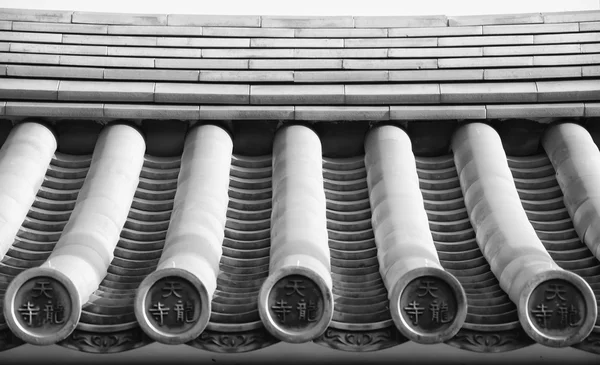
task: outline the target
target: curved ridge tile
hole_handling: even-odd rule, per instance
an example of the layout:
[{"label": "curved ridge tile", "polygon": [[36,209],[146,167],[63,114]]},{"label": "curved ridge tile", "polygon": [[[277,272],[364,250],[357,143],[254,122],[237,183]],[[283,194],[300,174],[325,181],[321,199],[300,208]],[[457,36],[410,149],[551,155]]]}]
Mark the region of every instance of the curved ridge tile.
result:
[{"label": "curved ridge tile", "polygon": [[333,312],[333,300],[331,270],[326,214],[326,199],[323,186],[321,141],[315,132],[306,127],[298,125],[285,126],[276,133],[273,148],[273,206],[271,226],[271,244],[270,273],[261,288],[259,296],[259,310],[260,316],[267,330],[276,337],[284,341],[297,343],[310,341],[321,335],[332,320]]},{"label": "curved ridge tile", "polygon": [[37,194],[42,185],[47,170],[57,146],[57,142],[53,132],[41,124],[29,122],[20,124],[13,128],[0,150],[0,241],[0,259],[4,256],[12,244],[28,211],[33,204]]},{"label": "curved ridge tile", "polygon": [[135,314],[143,330],[152,338],[160,342],[170,344],[182,344],[197,338],[207,326],[211,311],[211,301],[217,286],[217,278],[221,256],[228,199],[228,183],[233,143],[228,133],[220,127],[212,125],[202,125],[190,131],[186,136],[171,218],[165,241],[165,245],[155,272],[151,274],[142,282],[136,295],[135,306]]},{"label": "curved ridge tile", "polygon": [[[74,210],[52,254],[40,267],[27,270],[16,277],[8,288],[4,300],[4,312],[9,326],[13,332],[27,342],[38,344],[52,344],[65,339],[75,329],[81,315],[82,306],[99,286],[107,272],[121,230],[125,222],[138,181],[143,162],[145,143],[141,134],[133,128],[125,125],[115,125],[104,128],[95,147],[89,172],[79,194]],[[42,303],[50,320],[34,325],[35,311]]]},{"label": "curved ridge tile", "polygon": [[[502,288],[517,306],[521,324],[524,330],[531,338],[544,345],[558,347],[568,346],[581,341],[592,331],[597,313],[597,308],[592,290],[581,277],[561,268],[552,259],[529,222],[520,200],[499,135],[488,125],[473,122],[458,129],[451,140],[454,157],[465,198],[465,204],[477,236],[477,242]],[[559,313],[568,313],[572,305],[573,313],[566,322]]]},{"label": "curved ridge tile", "polygon": [[377,246],[380,271],[389,293],[391,316],[400,332],[408,338],[421,343],[436,343],[445,341],[453,337],[462,326],[467,314],[467,303],[466,296],[458,280],[444,269],[440,263],[429,227],[429,223],[419,186],[419,180],[410,140],[407,134],[396,126],[382,126],[370,131],[365,140],[365,162],[372,213],[372,222]]}]

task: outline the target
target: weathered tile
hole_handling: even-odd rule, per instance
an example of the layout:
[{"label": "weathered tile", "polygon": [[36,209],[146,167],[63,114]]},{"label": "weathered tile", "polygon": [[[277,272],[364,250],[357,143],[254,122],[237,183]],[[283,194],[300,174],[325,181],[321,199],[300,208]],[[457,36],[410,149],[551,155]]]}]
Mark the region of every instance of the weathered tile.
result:
[{"label": "weathered tile", "polygon": [[58,100],[85,101],[107,101],[130,102],[152,102],[154,99],[154,83],[148,82],[120,82],[84,81],[61,81],[58,92]]},{"label": "weathered tile", "polygon": [[367,48],[354,49],[344,48],[340,48],[336,49],[293,49],[293,57],[300,58],[387,58],[388,49],[384,48],[375,48],[371,49]]},{"label": "weathered tile", "polygon": [[72,12],[70,11],[45,10],[41,9],[22,9],[0,8],[0,20],[26,21],[29,22],[59,22],[70,23]]},{"label": "weathered tile", "polygon": [[442,70],[432,69],[430,70],[393,71],[389,71],[389,81],[438,81],[473,80],[482,80],[484,70],[480,69],[450,70]]},{"label": "weathered tile", "polygon": [[533,65],[533,56],[524,57],[488,57],[466,58],[444,58],[438,60],[438,68],[468,68],[481,67],[485,68],[490,67],[500,67],[523,66],[529,66]]},{"label": "weathered tile", "polygon": [[248,69],[248,59],[197,59],[157,58],[155,61],[155,67],[158,68],[187,69]]},{"label": "weathered tile", "polygon": [[491,105],[486,105],[487,115],[488,118],[533,118],[556,117],[580,117],[584,116],[584,103],[570,103],[568,104],[513,104]]},{"label": "weathered tile", "polygon": [[295,120],[326,121],[375,121],[390,120],[389,106],[382,107],[360,106],[295,106]]},{"label": "weathered tile", "polygon": [[543,23],[544,19],[540,13],[524,13],[522,14],[497,14],[483,15],[461,16],[452,16],[448,17],[449,26],[487,25],[498,24],[526,24]]},{"label": "weathered tile", "polygon": [[551,54],[570,53],[580,53],[581,49],[580,44],[561,44],[559,45],[542,45],[520,46],[506,46],[488,47],[484,47],[483,50],[485,56],[501,56],[524,55]]},{"label": "weathered tile", "polygon": [[309,104],[344,104],[344,85],[252,85],[250,92],[250,104],[286,104],[290,105]]},{"label": "weathered tile", "polygon": [[40,33],[24,32],[4,31],[0,31],[0,41],[30,42],[47,43],[61,43],[63,35],[55,33]]},{"label": "weathered tile", "polygon": [[584,53],[600,53],[600,43],[591,43],[586,44],[581,44],[581,52]]},{"label": "weathered tile", "polygon": [[549,33],[562,33],[577,32],[579,31],[579,27],[578,23],[558,23],[554,24],[535,24],[503,25],[483,25],[483,34],[495,35],[508,34],[526,34]]},{"label": "weathered tile", "polygon": [[56,100],[57,98],[59,82],[58,80],[48,80],[13,78],[2,78],[2,82],[0,82],[0,99],[19,99],[42,100]]},{"label": "weathered tile", "polygon": [[438,43],[437,38],[347,38],[345,41],[345,48],[371,48],[394,47],[436,47]]},{"label": "weathered tile", "polygon": [[298,38],[351,38],[358,37],[356,38],[371,37],[388,37],[388,30],[385,28],[364,28],[360,29],[354,28],[298,28],[294,30],[294,36]]},{"label": "weathered tile", "polygon": [[468,104],[483,103],[496,103],[500,102],[504,103],[517,102],[537,102],[537,90],[535,82],[528,82],[516,83],[506,82],[504,83],[481,83],[475,84],[471,83],[455,84],[441,84],[440,87],[442,103],[464,103]]},{"label": "weathered tile", "polygon": [[459,37],[449,37],[439,38],[438,43],[438,47],[457,46],[474,46],[497,45],[506,45],[529,44],[533,44],[534,35],[511,35],[507,36],[491,36]]},{"label": "weathered tile", "polygon": [[8,76],[31,77],[53,78],[60,79],[70,78],[83,79],[103,79],[104,70],[103,68],[81,67],[55,66],[42,66],[38,65],[34,66],[28,65],[9,65],[7,71]]},{"label": "weathered tile", "polygon": [[554,23],[575,22],[579,22],[596,21],[600,20],[600,11],[588,10],[583,11],[556,12],[552,13],[542,13],[543,18],[545,23]]},{"label": "weathered tile", "polygon": [[579,29],[582,33],[583,32],[600,31],[600,21],[596,21],[598,22],[585,22],[579,23]]},{"label": "weathered tile", "polygon": [[581,77],[581,67],[577,66],[578,67],[539,67],[517,68],[510,68],[488,69],[484,70],[484,79],[489,80],[498,80],[503,79],[507,80],[516,79],[534,79],[557,78]]},{"label": "weathered tile", "polygon": [[412,103],[417,104],[435,104],[440,102],[440,92],[438,84],[388,84],[370,85],[345,85],[346,104],[408,104]]},{"label": "weathered tile", "polygon": [[294,82],[303,83],[334,82],[384,82],[388,81],[388,71],[378,70],[371,71],[296,71],[294,74]]},{"label": "weathered tile", "polygon": [[354,23],[353,18],[350,16],[263,16],[261,26],[265,28],[354,28]]},{"label": "weathered tile", "polygon": [[250,49],[246,48],[240,49],[232,48],[234,49],[203,49],[202,57],[207,58],[293,58],[294,54],[294,49]]},{"label": "weathered tile", "polygon": [[600,115],[600,103],[587,103],[587,101],[584,105],[584,113],[585,117],[599,117]]},{"label": "weathered tile", "polygon": [[249,85],[235,84],[208,84],[156,83],[155,93],[155,97],[154,101],[158,103],[181,103],[204,104],[249,104]]},{"label": "weathered tile", "polygon": [[117,80],[140,80],[173,81],[198,81],[199,75],[199,71],[177,70],[138,69],[113,69],[109,68],[104,71],[104,79]]},{"label": "weathered tile", "polygon": [[79,118],[103,118],[103,104],[99,103],[63,103],[41,102],[8,102],[6,114],[12,116],[42,117]]},{"label": "weathered tile", "polygon": [[443,15],[429,15],[425,16],[354,16],[354,28],[390,28],[413,27],[447,27],[447,17]]},{"label": "weathered tile", "polygon": [[168,14],[168,26],[198,26],[229,27],[260,27],[260,16],[242,15],[210,15],[188,14]]},{"label": "weathered tile", "polygon": [[130,119],[180,119],[185,120],[189,119],[193,120],[197,120],[199,116],[199,106],[187,105],[143,105],[121,104],[104,104],[104,117],[109,118],[115,118],[119,119],[123,118]]},{"label": "weathered tile", "polygon": [[200,81],[219,82],[287,82],[294,81],[294,71],[275,71],[271,70],[267,71],[222,71],[200,71]]},{"label": "weathered tile", "polygon": [[53,44],[23,43],[11,43],[10,51],[14,52],[32,53],[63,54],[97,55],[107,55],[107,46],[87,46],[75,45]]},{"label": "weathered tile", "polygon": [[250,47],[265,48],[331,48],[335,47],[342,48],[344,47],[344,39],[330,39],[322,38],[324,39],[301,38],[252,38],[250,41]]},{"label": "weathered tile", "polygon": [[62,65],[87,66],[110,67],[125,67],[148,68],[154,68],[154,58],[143,58],[121,57],[111,57],[89,56],[61,55],[59,62]]},{"label": "weathered tile", "polygon": [[580,54],[578,55],[567,55],[545,56],[534,56],[534,65],[546,66],[563,65],[570,65],[589,64],[600,63],[600,54]]},{"label": "weathered tile", "polygon": [[0,53],[0,63],[19,63],[42,64],[58,64],[60,57],[59,55],[40,54],[22,53]]},{"label": "weathered tile", "polygon": [[295,31],[294,29],[277,28],[260,28],[238,27],[204,27],[203,30],[205,36],[232,37],[262,37],[285,38],[294,37]]},{"label": "weathered tile", "polygon": [[575,33],[553,34],[534,35],[534,44],[540,44],[573,43],[598,42],[600,42],[600,33]]},{"label": "weathered tile", "polygon": [[251,60],[249,62],[249,69],[287,69],[291,70],[300,69],[342,69],[342,59],[293,59],[289,60],[285,59],[277,60]]},{"label": "weathered tile", "polygon": [[398,106],[392,105],[390,108],[390,120],[441,120],[464,119],[486,119],[486,111],[485,106],[481,105],[436,106]]},{"label": "weathered tile", "polygon": [[580,101],[589,100],[600,100],[600,83],[596,80],[567,80],[565,81],[544,81],[536,82],[538,90],[538,102]]},{"label": "weathered tile", "polygon": [[250,38],[200,38],[178,37],[158,37],[156,45],[170,47],[188,47],[211,48],[227,47],[236,48],[250,47]]},{"label": "weathered tile", "polygon": [[170,36],[176,35],[189,36],[199,36],[203,35],[203,27],[190,27],[168,26],[153,26],[119,25],[108,25],[108,34],[125,35],[152,35],[157,36],[161,35]]},{"label": "weathered tile", "polygon": [[394,58],[421,58],[466,57],[474,57],[483,56],[483,47],[470,47],[466,48],[462,47],[450,47],[448,48],[390,48],[389,51],[388,56]]},{"label": "weathered tile", "polygon": [[158,14],[139,14],[117,13],[95,12],[84,12],[74,11],[71,23],[102,24],[127,25],[167,25],[167,16]]},{"label": "weathered tile", "polygon": [[18,22],[14,21],[12,28],[15,31],[42,32],[57,33],[69,33],[92,34],[107,34],[107,25],[85,24],[55,23],[25,22]]},{"label": "weathered tile", "polygon": [[437,68],[438,60],[434,59],[355,59],[350,59],[346,60],[343,60],[343,69],[386,69],[390,70],[395,69],[432,69]]},{"label": "weathered tile", "polygon": [[202,105],[200,108],[200,115],[199,119],[204,120],[292,120],[294,117],[294,106],[257,106],[253,105],[235,106],[222,106]]},{"label": "weathered tile", "polygon": [[120,47],[108,46],[108,56],[128,56],[151,57],[179,57],[200,58],[202,55],[202,49],[178,48],[143,47]]},{"label": "weathered tile", "polygon": [[388,37],[420,37],[443,36],[452,36],[475,35],[482,35],[482,26],[465,26],[463,27],[435,27],[413,28],[390,28],[388,31]]},{"label": "weathered tile", "polygon": [[97,35],[88,35],[64,34],[62,41],[63,43],[80,44],[109,45],[143,46],[157,46],[157,38],[153,37],[139,36],[141,37],[129,36]]},{"label": "weathered tile", "polygon": [[585,77],[595,77],[600,76],[600,66],[583,66],[582,69],[582,76]]},{"label": "weathered tile", "polygon": [[[12,30],[13,22],[11,21],[1,20],[0,23],[0,30]],[[32,23],[30,24],[34,24],[36,23]],[[17,30],[19,29],[14,29]]]}]

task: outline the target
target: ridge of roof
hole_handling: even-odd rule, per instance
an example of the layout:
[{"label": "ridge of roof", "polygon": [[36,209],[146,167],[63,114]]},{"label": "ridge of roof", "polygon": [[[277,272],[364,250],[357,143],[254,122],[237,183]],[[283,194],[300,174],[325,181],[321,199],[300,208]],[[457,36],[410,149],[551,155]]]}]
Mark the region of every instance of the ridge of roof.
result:
[{"label": "ridge of roof", "polygon": [[234,27],[287,28],[379,28],[402,27],[450,27],[480,25],[536,24],[574,22],[600,21],[600,10],[496,14],[451,16],[441,15],[395,16],[300,16],[222,15],[192,14],[155,14],[121,13],[77,11],[7,8],[0,8],[0,20],[19,21],[94,24],[151,26],[201,26]]}]

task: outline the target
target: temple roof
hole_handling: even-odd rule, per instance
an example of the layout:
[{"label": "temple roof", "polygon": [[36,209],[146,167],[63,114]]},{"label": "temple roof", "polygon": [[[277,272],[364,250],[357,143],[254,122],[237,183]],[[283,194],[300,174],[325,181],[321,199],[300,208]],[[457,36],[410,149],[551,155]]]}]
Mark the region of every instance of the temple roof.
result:
[{"label": "temple roof", "polygon": [[317,343],[346,351],[378,350],[406,342],[445,343],[464,349],[483,352],[508,351],[536,343],[557,347],[572,346],[599,354],[597,308],[600,272],[599,137],[596,117],[600,116],[600,11],[473,16],[373,17],[296,17],[120,14],[12,9],[0,9],[0,134],[4,140],[0,154],[0,290],[2,310],[0,350],[26,343],[59,345],[88,352],[120,352],[155,342],[188,344],[209,351],[238,352],[260,349],[280,341]]}]

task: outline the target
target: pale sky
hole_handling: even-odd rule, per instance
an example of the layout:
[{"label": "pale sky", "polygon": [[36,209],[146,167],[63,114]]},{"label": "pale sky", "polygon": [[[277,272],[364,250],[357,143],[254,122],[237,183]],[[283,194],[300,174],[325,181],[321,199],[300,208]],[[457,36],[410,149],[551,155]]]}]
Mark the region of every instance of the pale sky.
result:
[{"label": "pale sky", "polygon": [[600,10],[600,0],[496,0],[492,1],[476,0],[309,0],[142,0],[0,0],[0,7],[9,8],[20,8],[66,10],[116,12],[178,14],[186,13],[207,14],[254,15],[466,15],[543,12],[586,10]]}]

